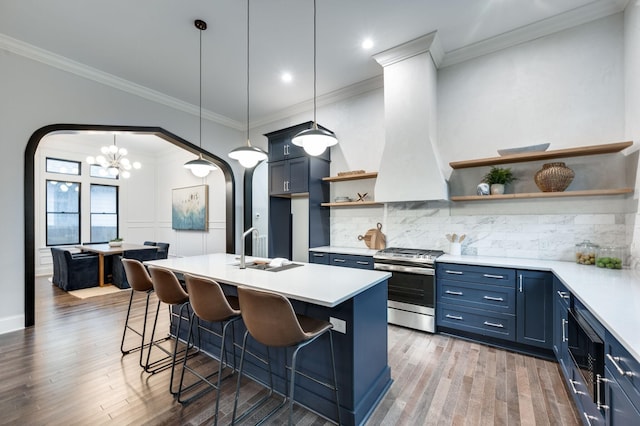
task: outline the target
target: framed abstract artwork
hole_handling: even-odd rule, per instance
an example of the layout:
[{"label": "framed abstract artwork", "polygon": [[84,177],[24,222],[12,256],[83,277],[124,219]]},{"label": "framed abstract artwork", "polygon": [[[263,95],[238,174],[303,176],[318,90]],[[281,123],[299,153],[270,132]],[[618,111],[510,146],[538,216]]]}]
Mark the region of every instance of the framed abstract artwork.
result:
[{"label": "framed abstract artwork", "polygon": [[172,189],[172,229],[177,230],[189,230],[206,231],[208,228],[208,185],[200,185],[189,187]]}]

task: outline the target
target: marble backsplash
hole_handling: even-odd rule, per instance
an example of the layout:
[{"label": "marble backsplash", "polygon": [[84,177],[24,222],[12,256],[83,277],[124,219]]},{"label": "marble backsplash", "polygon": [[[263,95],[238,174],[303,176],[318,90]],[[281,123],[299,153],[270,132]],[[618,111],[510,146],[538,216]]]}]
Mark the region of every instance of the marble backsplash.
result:
[{"label": "marble backsplash", "polygon": [[[332,209],[331,224],[331,245],[345,247],[365,247],[364,241],[358,241],[358,235],[363,235],[369,228],[375,228],[377,223],[382,223],[382,231],[386,236],[387,246],[449,250],[449,242],[444,235],[449,234],[467,235],[462,244],[462,255],[474,255],[574,261],[575,245],[585,240],[601,245],[610,245],[630,247],[635,229],[635,214],[547,214],[463,215],[458,211],[453,215],[447,202],[417,202],[412,203],[393,203],[378,207],[347,209]],[[635,262],[630,257],[625,264],[635,266]]]}]

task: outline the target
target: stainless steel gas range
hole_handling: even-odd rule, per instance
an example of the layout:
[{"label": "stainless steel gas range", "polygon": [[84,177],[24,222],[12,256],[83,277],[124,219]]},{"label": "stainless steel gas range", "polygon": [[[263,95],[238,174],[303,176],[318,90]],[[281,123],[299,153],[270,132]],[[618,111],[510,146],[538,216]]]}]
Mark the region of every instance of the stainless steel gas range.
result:
[{"label": "stainless steel gas range", "polygon": [[413,249],[391,247],[381,250],[374,254],[374,269],[391,272],[392,276],[388,282],[388,322],[394,324],[429,332],[435,332],[435,271],[434,260],[444,252],[439,250]]}]

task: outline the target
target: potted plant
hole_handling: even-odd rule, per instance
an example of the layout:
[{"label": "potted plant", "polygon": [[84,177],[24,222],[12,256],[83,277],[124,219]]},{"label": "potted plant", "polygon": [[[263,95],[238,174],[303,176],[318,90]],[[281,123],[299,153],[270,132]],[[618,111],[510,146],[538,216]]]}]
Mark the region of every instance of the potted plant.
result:
[{"label": "potted plant", "polygon": [[493,166],[488,173],[484,177],[482,181],[490,185],[492,195],[497,194],[504,194],[504,186],[511,183],[517,179],[514,175],[510,168],[504,168]]},{"label": "potted plant", "polygon": [[122,245],[123,239],[119,237],[113,239],[111,239],[108,244],[112,247],[118,247]]}]

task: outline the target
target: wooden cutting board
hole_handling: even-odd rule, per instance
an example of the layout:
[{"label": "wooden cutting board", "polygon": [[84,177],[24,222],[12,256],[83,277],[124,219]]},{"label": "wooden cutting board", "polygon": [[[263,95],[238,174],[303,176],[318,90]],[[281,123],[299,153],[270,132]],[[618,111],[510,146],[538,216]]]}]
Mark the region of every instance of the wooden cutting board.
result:
[{"label": "wooden cutting board", "polygon": [[381,223],[377,223],[377,228],[369,229],[364,235],[359,235],[358,239],[362,241],[363,240],[368,248],[378,250],[386,248],[386,237],[381,231],[382,226]]}]

